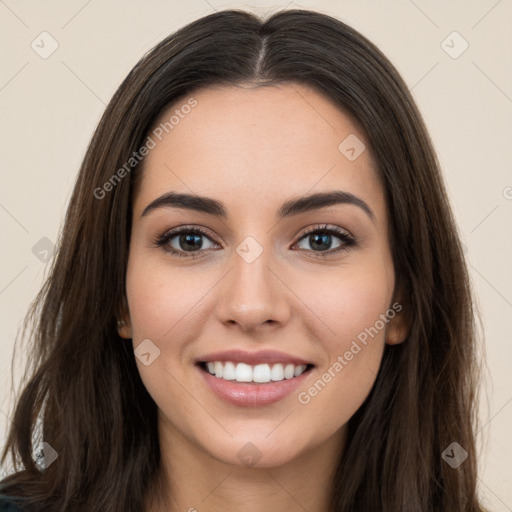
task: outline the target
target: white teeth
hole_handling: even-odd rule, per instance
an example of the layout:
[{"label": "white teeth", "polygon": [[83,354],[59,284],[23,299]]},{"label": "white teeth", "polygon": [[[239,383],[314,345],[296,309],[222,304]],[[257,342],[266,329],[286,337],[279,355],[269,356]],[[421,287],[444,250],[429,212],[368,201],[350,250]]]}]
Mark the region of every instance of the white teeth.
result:
[{"label": "white teeth", "polygon": [[[239,382],[251,382],[253,377],[252,370],[251,366],[244,363],[240,363],[236,366],[235,375],[235,380]],[[216,376],[218,377],[219,375],[216,370]],[[223,377],[223,375],[220,376]],[[223,363],[218,363],[221,364]]]},{"label": "white teeth", "polygon": [[268,364],[258,364],[253,369],[253,381],[263,383],[270,382],[271,378],[271,372],[270,368]]},{"label": "white teeth", "polygon": [[222,375],[222,377],[226,380],[234,380],[236,377],[236,370],[235,366],[232,362],[228,362],[224,364]]},{"label": "white teeth", "polygon": [[304,371],[305,370],[305,366],[296,366],[294,370],[294,376],[297,377],[301,375]]},{"label": "white teeth", "polygon": [[295,366],[292,364],[288,364],[284,369],[284,376],[286,379],[290,379],[294,377],[294,372]]},{"label": "white teeth", "polygon": [[271,380],[274,381],[279,381],[284,379],[284,372],[283,365],[281,364],[276,364],[272,367],[271,372]]},{"label": "white teeth", "polygon": [[221,362],[214,362],[214,367],[215,373],[217,377],[223,377],[223,366]]},{"label": "white teeth", "polygon": [[267,383],[271,381],[280,381],[284,379],[289,379],[300,376],[306,369],[307,365],[300,365],[288,364],[284,365],[280,363],[272,365],[272,367],[268,364],[249,365],[244,363],[222,362],[217,361],[205,363],[209,373],[225,380],[235,380],[238,382],[248,382]]}]

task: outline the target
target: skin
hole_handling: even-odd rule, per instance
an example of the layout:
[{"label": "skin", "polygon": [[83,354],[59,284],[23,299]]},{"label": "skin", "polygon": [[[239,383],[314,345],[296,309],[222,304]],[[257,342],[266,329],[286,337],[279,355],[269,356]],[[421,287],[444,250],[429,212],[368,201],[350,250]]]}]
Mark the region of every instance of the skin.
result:
[{"label": "skin", "polygon": [[[354,122],[326,97],[303,85],[289,83],[268,87],[236,86],[202,89],[193,94],[198,103],[147,155],[142,179],[135,196],[126,290],[127,305],[125,321],[119,332],[136,346],[148,338],[160,349],[160,354],[148,367],[136,359],[141,378],[159,409],[159,433],[162,456],[162,474],[169,491],[167,510],[247,511],[327,511],[332,475],[343,449],[347,423],[369,394],[377,374],[385,345],[403,342],[408,327],[399,313],[306,405],[299,402],[296,392],[269,406],[249,408],[232,405],[215,396],[203,381],[194,362],[208,352],[236,348],[252,351],[274,349],[298,356],[316,364],[300,391],[307,390],[348,350],[358,335],[377,321],[397,299],[384,192],[365,136]],[[315,192],[346,191],[365,201],[375,215],[373,220],[359,206],[340,203],[279,220],[276,213],[284,202]],[[176,257],[152,242],[167,230],[183,225],[199,226],[209,231],[197,258]],[[228,216],[223,219],[204,213],[173,207],[158,208],[141,217],[144,207],[168,191],[208,196],[224,203]],[[303,229],[324,224],[335,225],[354,236],[358,245],[325,257],[318,257]],[[337,147],[351,133],[365,143],[367,149],[352,163]],[[262,254],[249,265],[235,250],[247,236],[252,236],[261,246]],[[250,441],[262,455],[253,466],[246,466],[236,455]],[[335,236],[322,246],[327,253],[344,242]],[[148,498],[147,510],[164,510],[154,496]],[[171,246],[187,254],[193,253],[174,236]],[[161,114],[166,120],[186,99]]]}]

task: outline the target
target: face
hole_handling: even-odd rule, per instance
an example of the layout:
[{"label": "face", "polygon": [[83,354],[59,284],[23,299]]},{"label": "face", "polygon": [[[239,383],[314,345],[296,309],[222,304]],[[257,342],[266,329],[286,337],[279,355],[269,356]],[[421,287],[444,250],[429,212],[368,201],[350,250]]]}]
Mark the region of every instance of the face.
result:
[{"label": "face", "polygon": [[[367,397],[376,378],[385,344],[402,342],[405,332],[394,293],[395,277],[388,237],[388,222],[384,192],[365,136],[351,119],[325,97],[303,85],[287,84],[265,87],[219,87],[200,90],[163,113],[150,135],[153,140],[133,204],[133,220],[127,276],[127,318],[119,334],[133,340],[140,377],[159,409],[159,430],[201,453],[233,465],[276,466],[289,462],[329,441],[343,437],[345,425]],[[158,128],[173,117],[166,129]]]}]

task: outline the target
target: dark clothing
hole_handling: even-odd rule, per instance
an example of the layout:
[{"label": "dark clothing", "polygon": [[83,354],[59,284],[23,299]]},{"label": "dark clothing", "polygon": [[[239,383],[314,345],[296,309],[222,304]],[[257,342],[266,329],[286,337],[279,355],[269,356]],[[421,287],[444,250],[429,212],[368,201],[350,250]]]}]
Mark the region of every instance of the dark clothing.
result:
[{"label": "dark clothing", "polygon": [[13,504],[13,502],[7,498],[0,496],[0,512],[25,512],[25,510],[19,506]]}]

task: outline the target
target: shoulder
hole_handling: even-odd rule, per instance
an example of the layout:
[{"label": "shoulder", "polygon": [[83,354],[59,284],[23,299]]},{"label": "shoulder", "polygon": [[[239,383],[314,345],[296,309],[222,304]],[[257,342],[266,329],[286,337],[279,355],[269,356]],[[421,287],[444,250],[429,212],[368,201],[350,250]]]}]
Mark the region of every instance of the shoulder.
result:
[{"label": "shoulder", "polygon": [[25,509],[21,508],[21,506],[17,505],[12,501],[8,498],[0,495],[0,512],[25,512]]}]

